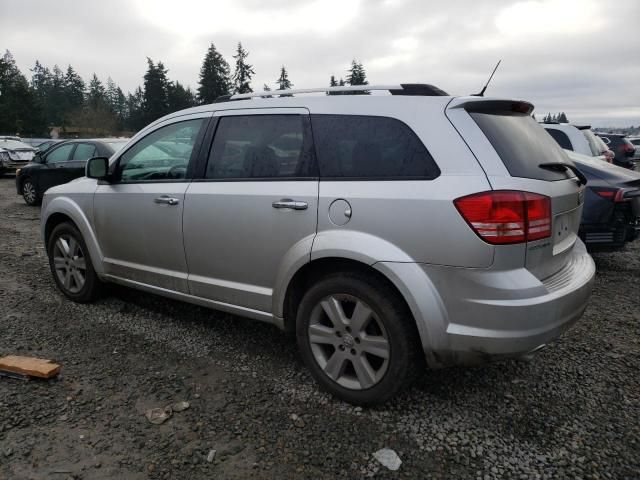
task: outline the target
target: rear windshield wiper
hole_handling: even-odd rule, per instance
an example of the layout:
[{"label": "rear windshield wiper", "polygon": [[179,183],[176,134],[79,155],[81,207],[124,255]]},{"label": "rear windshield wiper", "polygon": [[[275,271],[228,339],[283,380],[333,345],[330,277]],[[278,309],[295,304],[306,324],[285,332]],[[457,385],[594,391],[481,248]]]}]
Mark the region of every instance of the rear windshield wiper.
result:
[{"label": "rear windshield wiper", "polygon": [[575,175],[578,179],[581,185],[587,185],[587,178],[580,172],[578,168],[573,165],[568,164],[561,162],[549,162],[547,163],[538,164],[540,168],[542,168],[557,171],[562,171],[571,170]]}]

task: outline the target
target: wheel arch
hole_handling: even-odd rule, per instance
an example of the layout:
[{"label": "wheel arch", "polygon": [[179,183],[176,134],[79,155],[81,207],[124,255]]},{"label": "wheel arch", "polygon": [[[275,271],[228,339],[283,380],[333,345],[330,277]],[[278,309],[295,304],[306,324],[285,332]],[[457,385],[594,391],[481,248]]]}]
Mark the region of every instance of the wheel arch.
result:
[{"label": "wheel arch", "polygon": [[98,243],[94,232],[88,219],[82,210],[76,203],[69,199],[64,197],[58,197],[48,202],[42,215],[41,228],[41,235],[47,249],[50,236],[56,226],[61,223],[68,222],[74,225],[79,231],[83,238],[89,252],[94,269],[97,274],[102,274],[104,270],[102,264],[102,253]]}]

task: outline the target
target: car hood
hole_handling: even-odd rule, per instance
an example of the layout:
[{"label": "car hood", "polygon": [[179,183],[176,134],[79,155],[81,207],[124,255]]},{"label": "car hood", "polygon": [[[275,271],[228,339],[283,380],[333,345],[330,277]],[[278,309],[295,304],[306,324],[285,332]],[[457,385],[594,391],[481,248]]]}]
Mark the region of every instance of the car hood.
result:
[{"label": "car hood", "polygon": [[571,151],[565,150],[569,157],[584,174],[591,175],[607,182],[615,186],[620,186],[624,184],[640,185],[640,172],[638,172],[617,166],[613,164]]}]

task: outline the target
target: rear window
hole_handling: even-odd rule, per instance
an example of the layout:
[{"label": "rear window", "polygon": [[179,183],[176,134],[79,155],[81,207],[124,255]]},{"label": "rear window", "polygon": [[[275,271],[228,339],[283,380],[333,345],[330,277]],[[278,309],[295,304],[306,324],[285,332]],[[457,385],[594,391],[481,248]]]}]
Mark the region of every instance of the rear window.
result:
[{"label": "rear window", "polygon": [[548,128],[547,131],[556,141],[560,147],[564,149],[573,151],[574,150],[569,138],[565,132],[552,128]]},{"label": "rear window", "polygon": [[551,181],[568,179],[571,173],[540,168],[539,164],[554,162],[571,163],[566,154],[551,136],[530,115],[504,111],[477,112],[468,112],[497,152],[511,176]]},{"label": "rear window", "polygon": [[378,179],[382,180],[435,179],[440,173],[434,160],[416,134],[404,123],[396,119],[386,117],[347,115],[312,115],[312,126],[321,177],[339,179]]}]

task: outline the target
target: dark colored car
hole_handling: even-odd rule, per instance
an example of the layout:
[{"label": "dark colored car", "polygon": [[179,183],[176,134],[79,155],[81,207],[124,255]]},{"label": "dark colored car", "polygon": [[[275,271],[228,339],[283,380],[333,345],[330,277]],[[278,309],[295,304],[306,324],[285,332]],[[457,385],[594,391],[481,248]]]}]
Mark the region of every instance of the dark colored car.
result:
[{"label": "dark colored car", "polygon": [[632,158],[635,152],[635,147],[624,134],[620,134],[598,133],[598,134],[612,151],[615,153],[614,164],[626,168],[631,169],[635,169],[635,164]]},{"label": "dark colored car", "polygon": [[588,180],[585,192],[585,200],[579,233],[580,238],[584,241],[588,248],[602,248],[615,249],[622,248],[626,243],[635,239],[640,235],[640,173],[621,168],[611,164],[572,152],[567,152],[572,161]]},{"label": "dark colored car", "polygon": [[54,186],[66,183],[85,174],[85,166],[88,159],[98,156],[109,157],[125,145],[128,140],[124,139],[81,139],[61,142],[36,155],[30,163],[16,171],[16,183],[17,193],[22,196],[28,205],[39,205],[46,190]]},{"label": "dark colored car", "polygon": [[59,143],[65,140],[63,140],[51,139],[53,140],[48,140],[36,145],[35,149],[36,148],[37,152],[42,153],[46,152],[50,148],[58,143]]}]

